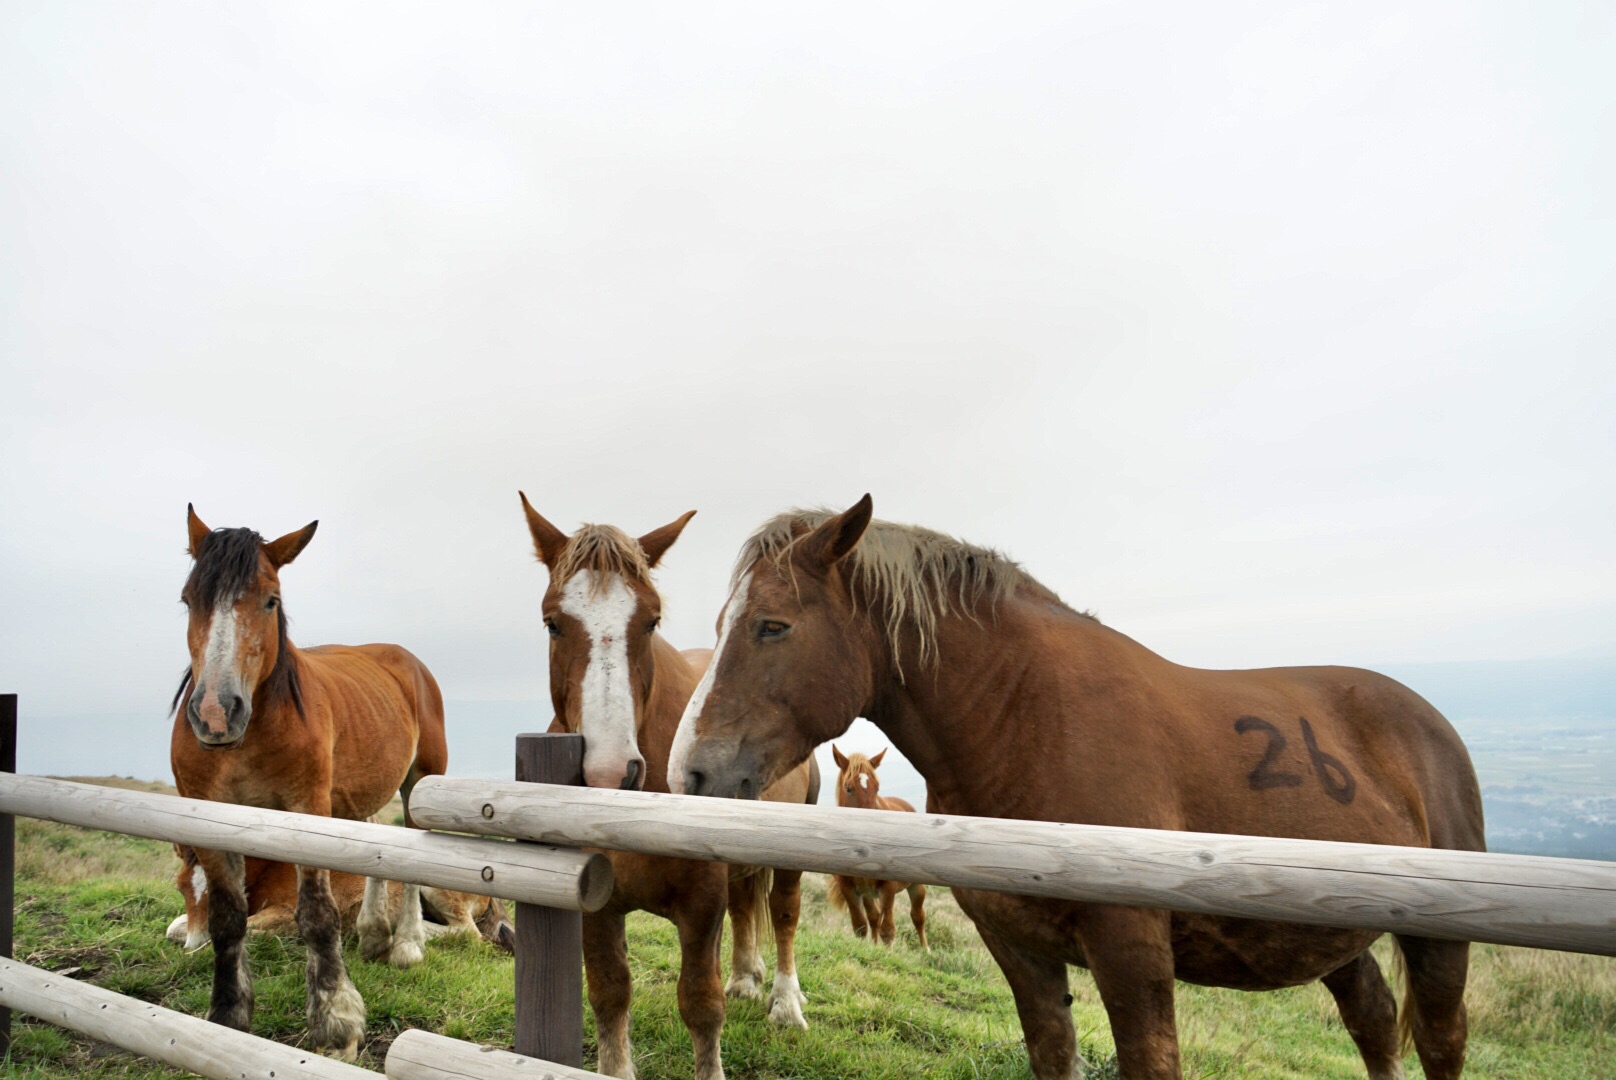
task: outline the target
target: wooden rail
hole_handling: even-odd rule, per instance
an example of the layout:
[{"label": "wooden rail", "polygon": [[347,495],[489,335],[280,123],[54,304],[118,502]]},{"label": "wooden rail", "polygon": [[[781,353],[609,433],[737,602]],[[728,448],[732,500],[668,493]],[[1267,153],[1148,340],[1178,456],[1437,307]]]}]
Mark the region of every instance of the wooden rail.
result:
[{"label": "wooden rail", "polygon": [[0,775],[0,812],[274,860],[574,910],[596,910],[606,902],[613,888],[610,861],[597,854],[463,836],[448,836],[411,829],[91,785],[33,776]]},{"label": "wooden rail", "polygon": [[664,794],[430,777],[412,792],[411,815],[426,827],[669,856],[853,875],[1085,901],[1616,955],[1616,863],[1375,845],[1094,826],[1037,821],[914,814],[686,797]]},{"label": "wooden rail", "polygon": [[376,1073],[219,1025],[7,959],[0,959],[0,1001],[10,1008],[214,1080],[262,1080],[290,1078],[313,1080],[375,1080]]},{"label": "wooden rail", "polygon": [[385,1062],[386,1075],[393,1080],[597,1080],[600,1074],[516,1054],[487,1046],[481,1046],[411,1028],[400,1034],[392,1044]]}]

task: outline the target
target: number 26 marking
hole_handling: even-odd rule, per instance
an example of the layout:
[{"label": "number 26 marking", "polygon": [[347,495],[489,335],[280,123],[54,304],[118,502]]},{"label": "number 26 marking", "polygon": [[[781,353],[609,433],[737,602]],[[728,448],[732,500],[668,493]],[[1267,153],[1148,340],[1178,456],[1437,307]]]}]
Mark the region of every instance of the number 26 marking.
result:
[{"label": "number 26 marking", "polygon": [[[1296,787],[1304,784],[1304,778],[1297,774],[1276,768],[1288,741],[1277,725],[1253,716],[1245,716],[1236,720],[1234,726],[1238,735],[1260,730],[1269,737],[1265,754],[1248,776],[1248,783],[1252,790],[1261,791],[1279,787]],[[1315,772],[1326,794],[1339,803],[1349,804],[1355,796],[1356,781],[1342,762],[1319,747],[1311,724],[1304,718],[1299,718],[1303,738]]]}]

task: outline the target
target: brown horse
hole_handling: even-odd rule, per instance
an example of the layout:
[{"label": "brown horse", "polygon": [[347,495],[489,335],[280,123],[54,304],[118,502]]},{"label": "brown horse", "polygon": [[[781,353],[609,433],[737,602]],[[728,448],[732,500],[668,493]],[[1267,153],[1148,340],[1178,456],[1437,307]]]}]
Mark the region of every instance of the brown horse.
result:
[{"label": "brown horse", "polygon": [[[464,892],[423,887],[419,891],[427,938],[460,933],[477,935],[506,952],[514,952],[514,930],[499,899]],[[297,868],[290,864],[246,857],[244,873],[244,888],[248,904],[247,935],[296,933]],[[192,847],[175,845],[180,864],[175,881],[186,910],[168,926],[167,938],[193,952],[209,944],[207,881]],[[354,932],[362,909],[366,878],[334,870],[329,878],[343,933]],[[388,882],[389,921],[397,921],[395,910],[402,901],[402,885]]]},{"label": "brown horse", "polygon": [[[877,725],[926,778],[932,812],[1179,830],[1483,850],[1479,789],[1464,745],[1435,709],[1401,684],[1368,671],[1337,667],[1215,671],[1181,667],[1075,610],[1003,556],[924,529],[872,522],[868,495],[845,513],[791,512],[767,522],[744,546],[723,621],[710,692],[687,708],[670,765],[677,791],[725,796],[756,792],[862,715]],[[1323,980],[1374,1079],[1403,1075],[1395,1002],[1370,952],[1373,933],[955,890],[1012,986],[1035,1076],[1070,1078],[1078,1060],[1067,991],[1067,964],[1091,970],[1110,1018],[1121,1076],[1130,1080],[1180,1076],[1173,979],[1256,991]],[[1458,1077],[1464,1058],[1467,943],[1398,937],[1408,976],[1404,1014],[1428,1078]]]},{"label": "brown horse", "polygon": [[[921,947],[929,951],[925,930],[924,902],[926,894],[926,885],[832,874],[827,898],[833,907],[845,908],[849,913],[855,936],[868,936],[889,946],[895,941],[895,898],[900,891],[907,892],[910,900],[910,915]],[[845,755],[833,745],[832,754],[839,771],[836,796],[838,805],[847,808],[871,809],[915,813],[915,808],[904,799],[880,795],[877,770],[885,754],[885,748],[872,757],[857,753]]]},{"label": "brown horse", "polygon": [[[585,525],[569,538],[540,515],[521,497],[535,549],[551,574],[541,610],[550,639],[549,668],[555,719],[550,730],[582,733],[585,739],[584,774],[590,786],[668,791],[666,763],[679,718],[706,670],[710,650],[678,651],[657,632],[662,603],[649,575],[695,512],[634,540],[612,526]],[[613,865],[615,889],[606,907],[583,918],[583,939],[589,999],[597,1020],[600,1073],[620,1077],[635,1076],[629,1035],[630,971],[626,957],[625,915],[643,909],[667,919],[676,925],[682,951],[677,1003],[694,1045],[696,1080],[723,1080],[720,1045],[725,995],[760,999],[766,970],[757,942],[772,930],[777,948],[777,973],[766,1003],[771,1021],[806,1028],[793,951],[800,906],[800,873],[607,851]],[[762,797],[783,802],[816,803],[819,784],[818,769],[809,764],[783,771]],[[731,980],[722,985],[719,952],[726,907],[731,917],[734,942]]]},{"label": "brown horse", "polygon": [[[441,696],[432,675],[414,656],[396,645],[332,646],[298,650],[289,640],[278,574],[313,537],[317,523],[269,542],[248,528],[211,530],[188,508],[189,549],[194,563],[181,595],[189,611],[190,667],[176,697],[170,761],[182,796],[365,821],[400,790],[406,798],[419,776],[443,773],[447,757]],[[341,952],[341,924],[327,871],[299,866],[295,919],[307,948],[307,1024],[315,1047],[347,1060],[354,1059],[364,1027],[365,1005],[347,975]],[[197,849],[209,897],[208,930],[214,946],[214,975],[208,1019],[244,1031],[250,1027],[253,993],[244,944],[248,915],[243,856]],[[385,882],[367,881],[358,927],[362,955],[407,967],[421,959],[424,936],[418,886],[405,885],[397,925],[388,920]]]}]

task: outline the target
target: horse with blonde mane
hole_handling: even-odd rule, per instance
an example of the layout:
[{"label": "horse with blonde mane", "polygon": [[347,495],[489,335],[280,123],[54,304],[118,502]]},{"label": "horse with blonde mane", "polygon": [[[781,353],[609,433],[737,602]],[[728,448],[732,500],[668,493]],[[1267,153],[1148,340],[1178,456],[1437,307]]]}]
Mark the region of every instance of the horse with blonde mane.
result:
[{"label": "horse with blonde mane", "polygon": [[[910,901],[910,915],[921,947],[930,952],[925,930],[924,904],[926,885],[839,875],[831,875],[827,897],[832,906],[847,910],[855,936],[867,936],[891,947],[895,939],[895,897],[900,892],[906,892]],[[904,799],[881,795],[877,770],[886,752],[885,748],[872,757],[856,752],[845,755],[833,743],[832,754],[839,771],[836,794],[838,807],[915,813],[915,808]]]},{"label": "horse with blonde mane", "polygon": [[[523,493],[521,499],[535,550],[551,575],[542,603],[543,621],[550,637],[549,672],[555,719],[549,730],[583,734],[585,742],[583,769],[587,785],[668,792],[667,764],[678,722],[689,700],[709,684],[711,650],[678,650],[658,633],[662,601],[650,575],[694,514],[694,510],[636,540],[611,525],[584,525],[569,538],[533,509]],[[778,968],[765,1004],[772,1022],[806,1029],[794,949],[800,906],[800,872],[607,851],[614,870],[614,892],[604,908],[583,916],[583,943],[589,1000],[596,1017],[600,1073],[621,1078],[635,1076],[628,1025],[632,982],[626,953],[625,916],[641,909],[669,920],[678,928],[681,954],[677,1004],[693,1043],[696,1080],[723,1080],[720,1039],[725,1013],[724,995],[760,999],[766,970],[757,942],[773,933]],[[783,770],[761,794],[767,800],[811,804],[818,800],[818,768],[808,761]],[[720,946],[726,908],[731,918],[733,945],[731,977],[726,988],[721,981]]]},{"label": "horse with blonde mane", "polygon": [[[757,792],[863,715],[882,730],[928,781],[928,810],[939,813],[1481,851],[1485,844],[1479,787],[1465,747],[1445,718],[1415,693],[1383,675],[1340,666],[1221,671],[1180,667],[1069,605],[1004,556],[922,528],[875,522],[867,495],[846,512],[792,511],[770,520],[745,543],[724,612],[708,692],[693,699],[683,718],[669,767],[675,791],[730,797]],[[1081,1074],[1068,992],[1068,964],[1090,969],[1109,1015],[1122,1080],[1168,1080],[1182,1075],[1174,1009],[1174,980],[1255,991],[1323,981],[1374,1080],[1404,1076],[1397,1005],[1369,949],[1377,933],[956,889],[956,897],[1004,972],[1015,996],[1033,1072],[1041,1080],[1066,1080]],[[1402,1016],[1430,1080],[1453,1080],[1464,1065],[1467,943],[1398,935],[1407,975]]]},{"label": "horse with blonde mane", "polygon": [[[367,820],[400,791],[405,800],[407,825],[409,791],[421,776],[443,773],[447,757],[441,694],[428,669],[397,645],[294,647],[289,640],[278,575],[311,541],[318,522],[269,542],[248,528],[210,530],[188,507],[189,550],[194,562],[183,589],[191,663],[175,697],[170,763],[181,796],[322,816]],[[365,1004],[346,973],[341,947],[341,921],[327,870],[298,866],[295,920],[308,952],[306,1017],[311,1040],[319,1050],[353,1061],[365,1026]],[[207,926],[215,950],[209,1021],[249,1031],[254,998],[244,939],[249,919],[245,859],[239,854],[195,849],[208,894]],[[418,886],[405,884],[396,922],[389,917],[385,881],[368,878],[357,925],[362,956],[408,967],[423,958],[424,932]]]}]

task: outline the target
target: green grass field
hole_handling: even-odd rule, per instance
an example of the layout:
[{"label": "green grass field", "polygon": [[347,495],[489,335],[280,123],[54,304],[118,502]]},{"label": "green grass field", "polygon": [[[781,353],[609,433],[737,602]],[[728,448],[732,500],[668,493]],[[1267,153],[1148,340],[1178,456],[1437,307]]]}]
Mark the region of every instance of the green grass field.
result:
[{"label": "green grass field", "polygon": [[[798,957],[810,1031],[773,1029],[758,1002],[731,1002],[722,1048],[731,1080],[754,1078],[1008,1078],[1029,1076],[1009,990],[947,890],[933,889],[928,906],[933,952],[921,953],[902,918],[897,947],[889,950],[855,938],[825,902],[822,877],[808,876]],[[19,819],[17,956],[28,963],[195,1015],[206,1010],[212,952],[186,955],[162,935],[182,904],[172,885],[174,859],[169,845]],[[1469,1077],[1616,1079],[1616,960],[1483,946],[1476,950],[1471,993]],[[1250,995],[1182,985],[1177,1002],[1188,1077],[1363,1077],[1361,1064],[1322,986]],[[378,1069],[393,1036],[411,1026],[507,1048],[512,1042],[512,961],[479,941],[433,942],[422,965],[403,973],[346,956],[371,1016],[361,1064]],[[636,988],[633,1028],[639,1074],[647,1080],[692,1076],[689,1041],[676,1013],[677,948],[670,924],[638,915],[628,924]],[[0,1071],[18,1078],[145,1078],[179,1074],[26,1017],[18,1017],[13,1054]],[[249,947],[257,989],[256,1034],[296,1044],[302,1036],[304,950],[293,938],[259,938]],[[1109,1033],[1097,992],[1085,972],[1073,971],[1074,1018],[1094,1076],[1115,1075]]]}]

